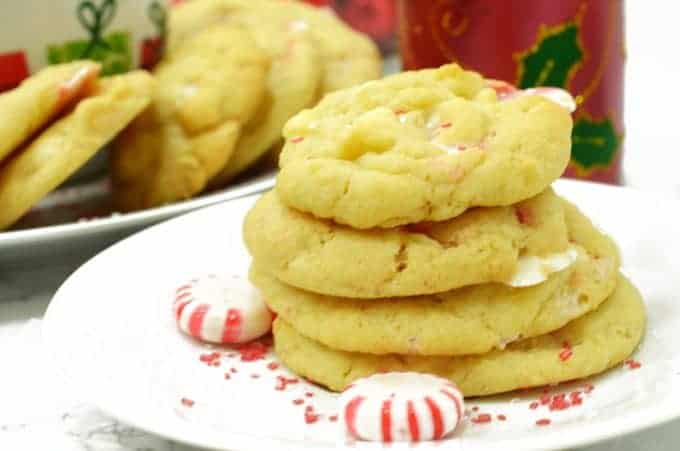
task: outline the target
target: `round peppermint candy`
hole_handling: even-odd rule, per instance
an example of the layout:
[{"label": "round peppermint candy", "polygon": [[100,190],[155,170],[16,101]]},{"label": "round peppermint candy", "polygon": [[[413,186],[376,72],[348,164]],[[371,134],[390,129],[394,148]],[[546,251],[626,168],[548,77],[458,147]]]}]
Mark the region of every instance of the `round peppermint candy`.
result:
[{"label": "round peppermint candy", "polygon": [[452,432],[462,419],[464,408],[463,396],[456,386],[448,380],[430,375],[406,372],[399,373],[394,372],[374,375],[357,381],[346,389],[340,396],[341,415],[348,434],[358,440],[389,442],[396,441],[408,441],[415,442],[441,439]]},{"label": "round peppermint candy", "polygon": [[191,281],[177,288],[174,294],[174,313],[180,330],[197,339],[211,343],[230,344],[248,342],[270,332],[272,321],[272,315],[258,292],[247,280],[234,276],[208,275]]}]

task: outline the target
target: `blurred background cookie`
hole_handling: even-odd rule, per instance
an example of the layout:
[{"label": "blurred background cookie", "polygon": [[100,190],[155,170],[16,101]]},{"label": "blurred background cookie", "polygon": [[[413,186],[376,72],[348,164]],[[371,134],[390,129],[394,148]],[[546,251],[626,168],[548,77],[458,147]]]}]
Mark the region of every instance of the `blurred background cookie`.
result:
[{"label": "blurred background cookie", "polygon": [[26,80],[16,89],[0,95],[0,161],[63,110],[69,107],[90,88],[97,78],[101,69],[101,65],[87,61],[80,61],[73,63],[49,67],[40,71],[34,76]]},{"label": "blurred background cookie", "polygon": [[[15,88],[20,82],[48,66],[68,63],[77,60],[89,60],[101,63],[101,75],[106,76],[123,73],[140,68],[151,68],[161,59],[166,31],[166,0],[72,0],[57,2],[46,0],[27,0],[19,2],[2,2],[3,25],[0,29],[0,92]],[[86,183],[107,173],[107,149],[102,149],[68,180],[69,184]]]},{"label": "blurred background cookie", "polygon": [[352,30],[330,12],[293,2],[272,2],[264,0],[249,1],[243,0],[195,0],[181,5],[173,10],[169,20],[170,31],[168,48],[170,53],[188,37],[210,24],[225,22],[241,23],[252,31],[259,46],[269,53],[272,63],[268,86],[268,104],[261,109],[262,113],[245,131],[232,158],[211,183],[211,187],[221,187],[252,165],[278,142],[285,122],[296,113],[309,106],[326,93],[380,77],[382,70],[380,56],[376,46],[366,37]]},{"label": "blurred background cookie", "polygon": [[91,158],[93,154],[109,141],[147,107],[151,99],[153,80],[146,72],[134,72],[100,81],[97,85],[91,95],[79,102],[74,110],[47,128],[23,148],[16,150],[0,169],[0,229],[7,227],[18,219],[46,194],[58,186]]},{"label": "blurred background cookie", "polygon": [[320,59],[316,50],[313,39],[307,31],[285,25],[267,11],[254,12],[248,8],[234,13],[229,20],[246,26],[252,33],[257,43],[269,56],[271,65],[267,82],[267,94],[257,116],[245,127],[232,157],[222,171],[212,180],[211,185],[215,187],[223,186],[254,163],[281,139],[281,131],[288,119],[301,110],[312,105],[315,101],[322,74]]},{"label": "blurred background cookie", "polygon": [[316,41],[323,65],[323,77],[319,94],[323,94],[348,87],[382,76],[381,56],[376,45],[366,36],[353,30],[330,11],[295,2],[275,2],[268,0],[194,0],[181,5],[172,12],[169,21],[170,34],[169,47],[173,47],[177,41],[182,41],[187,34],[192,34],[210,24],[219,22],[228,18],[236,10],[246,8],[254,10],[258,14],[274,18],[285,26],[299,30],[308,30]]},{"label": "blurred background cookie", "polygon": [[201,192],[209,180],[222,169],[233,152],[241,127],[255,115],[264,95],[266,78],[268,71],[268,59],[246,29],[231,25],[216,25],[188,40],[154,70],[158,85],[151,108],[120,136],[113,145],[111,165],[115,198],[118,208],[125,211],[147,208],[189,198]]}]

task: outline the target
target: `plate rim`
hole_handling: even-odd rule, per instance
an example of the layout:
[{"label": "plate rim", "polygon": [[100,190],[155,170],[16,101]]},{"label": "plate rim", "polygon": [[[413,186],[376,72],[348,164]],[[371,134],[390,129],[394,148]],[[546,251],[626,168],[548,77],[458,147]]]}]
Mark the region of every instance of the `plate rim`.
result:
[{"label": "plate rim", "polygon": [[57,239],[71,238],[85,234],[96,234],[119,230],[123,230],[137,226],[155,225],[196,210],[216,205],[228,201],[257,194],[274,186],[276,171],[272,170],[240,184],[217,192],[211,193],[195,198],[163,206],[146,209],[142,211],[121,214],[91,221],[77,222],[12,231],[0,232],[0,248],[34,244]]}]

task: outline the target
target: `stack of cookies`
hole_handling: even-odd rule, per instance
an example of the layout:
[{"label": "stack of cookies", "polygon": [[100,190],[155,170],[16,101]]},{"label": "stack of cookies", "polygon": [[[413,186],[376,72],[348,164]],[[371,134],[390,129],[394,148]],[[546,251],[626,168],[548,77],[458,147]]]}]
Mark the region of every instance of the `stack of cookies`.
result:
[{"label": "stack of cookies", "polygon": [[190,198],[210,188],[221,188],[280,144],[282,127],[288,119],[301,110],[314,104],[326,93],[378,78],[382,72],[379,51],[369,38],[352,30],[331,13],[301,3],[264,0],[193,0],[172,8],[168,26],[169,34],[165,57],[154,71],[158,84],[152,106],[115,141],[111,164],[117,207],[124,211],[144,209]]},{"label": "stack of cookies", "polygon": [[646,316],[638,291],[619,273],[620,259],[616,244],[599,230],[571,203],[557,195],[549,185],[563,173],[570,156],[571,117],[564,105],[567,93],[548,89],[521,91],[451,65],[437,69],[407,72],[328,95],[317,107],[301,112],[287,123],[276,189],[261,198],[247,216],[244,227],[245,240],[254,260],[250,277],[278,317],[273,328],[277,355],[293,371],[338,392],[360,377],[387,371],[414,371],[442,376],[455,382],[466,396],[485,395],[580,378],[604,371],[629,357],[641,339]]}]

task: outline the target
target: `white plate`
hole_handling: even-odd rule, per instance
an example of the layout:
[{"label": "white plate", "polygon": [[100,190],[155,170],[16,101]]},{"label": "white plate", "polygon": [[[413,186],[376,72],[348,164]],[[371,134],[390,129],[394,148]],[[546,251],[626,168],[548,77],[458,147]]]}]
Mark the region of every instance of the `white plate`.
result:
[{"label": "white plate", "polygon": [[[241,238],[241,222],[255,197],[248,197],[198,211],[146,230],[113,246],[79,269],[56,293],[45,318],[45,337],[58,362],[100,408],[124,422],[177,441],[214,449],[306,449],[333,448],[346,443],[339,423],[328,420],[335,412],[335,395],[302,381],[282,391],[275,390],[276,376],[286,371],[266,367],[275,357],[244,363],[237,357],[224,357],[220,367],[208,367],[198,356],[211,349],[184,338],[175,328],[170,290],[193,276],[217,272],[246,277],[249,259]],[[508,420],[476,425],[467,420],[445,449],[485,450],[502,449],[543,450],[579,446],[649,427],[680,416],[680,305],[676,299],[680,286],[680,204],[644,195],[632,190],[562,180],[556,184],[558,191],[576,202],[619,242],[625,259],[625,271],[642,290],[648,307],[649,325],[644,342],[634,358],[643,364],[638,370],[620,366],[601,377],[551,389],[551,393],[569,392],[591,381],[595,388],[582,405],[560,412],[529,408],[530,403],[542,394],[540,390],[468,402],[468,407],[479,406],[479,413],[504,414]],[[293,403],[298,398],[314,405],[322,420],[311,425],[304,422],[304,407]],[[357,443],[355,449],[382,449],[379,444]],[[541,428],[534,423],[541,418],[551,418],[552,425]],[[444,449],[425,442],[415,449]],[[225,381],[224,375],[232,366],[238,371]],[[184,397],[196,402],[187,408],[180,401]]]},{"label": "white plate", "polygon": [[107,179],[87,184],[62,188],[48,196],[17,224],[16,228],[10,231],[0,232],[0,285],[3,279],[15,285],[27,285],[34,288],[36,279],[56,281],[42,283],[41,289],[52,291],[74,270],[85,261],[115,242],[149,226],[203,207],[264,191],[271,188],[274,182],[274,172],[270,170],[245,179],[226,189],[170,205],[127,214],[111,214],[110,188]]}]

